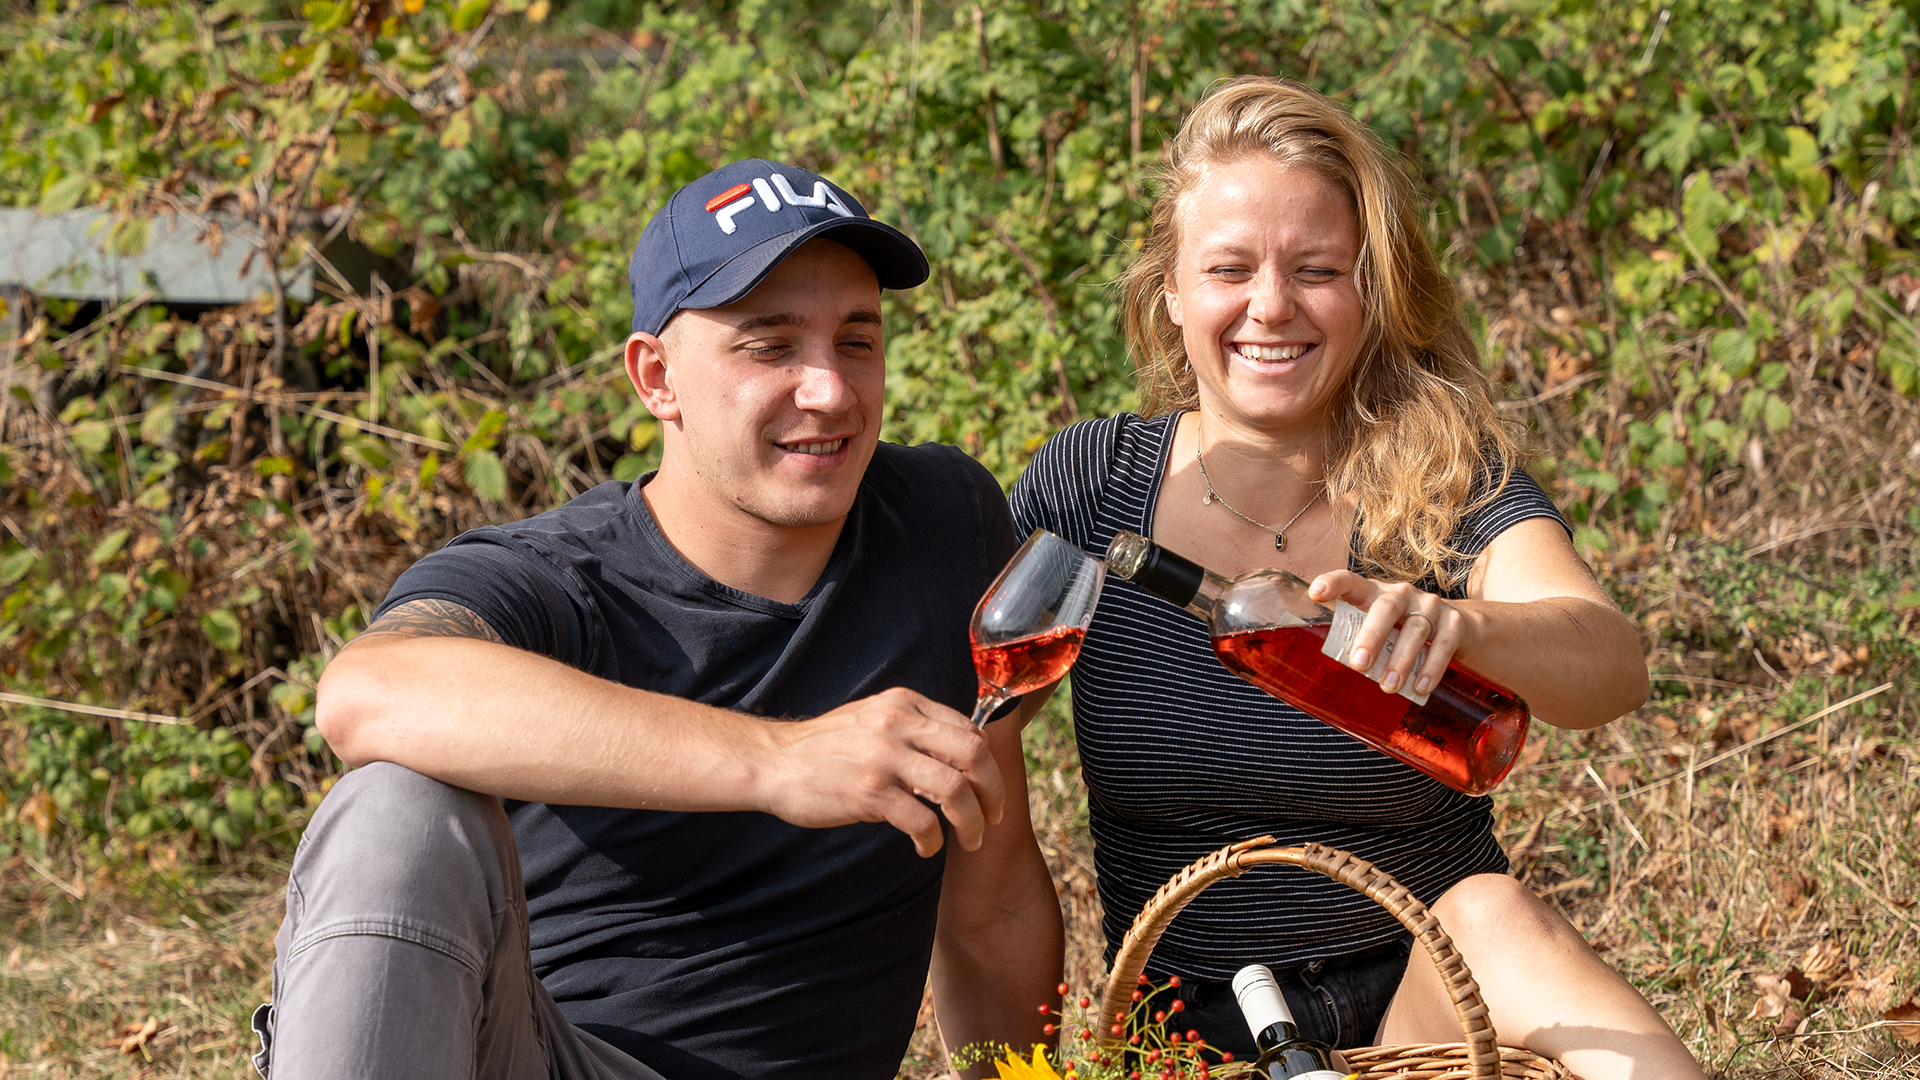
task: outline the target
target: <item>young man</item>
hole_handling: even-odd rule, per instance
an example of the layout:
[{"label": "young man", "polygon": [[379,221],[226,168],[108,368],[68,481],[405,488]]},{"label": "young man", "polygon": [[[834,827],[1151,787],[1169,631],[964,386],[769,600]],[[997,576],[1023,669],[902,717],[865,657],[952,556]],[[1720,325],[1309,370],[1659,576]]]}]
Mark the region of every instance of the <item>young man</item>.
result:
[{"label": "young man", "polygon": [[370,627],[331,662],[319,689],[319,726],[351,771],[322,803],[296,855],[274,971],[274,1005],[256,1016],[271,1077],[892,1077],[907,1043],[931,959],[939,1020],[948,1044],[1034,1041],[1037,1003],[1052,1000],[1062,961],[1058,904],[1028,823],[1017,719],[972,730],[967,614],[1014,547],[1009,513],[992,477],[952,447],[879,445],[884,368],[879,289],[914,287],[927,277],[926,259],[907,237],[869,218],[851,196],[807,171],[755,159],[725,167],[679,190],[643,232],[630,269],[635,311],[626,369],[664,431],[661,468],[636,483],[608,483],[529,521],[467,533],[403,574]]}]

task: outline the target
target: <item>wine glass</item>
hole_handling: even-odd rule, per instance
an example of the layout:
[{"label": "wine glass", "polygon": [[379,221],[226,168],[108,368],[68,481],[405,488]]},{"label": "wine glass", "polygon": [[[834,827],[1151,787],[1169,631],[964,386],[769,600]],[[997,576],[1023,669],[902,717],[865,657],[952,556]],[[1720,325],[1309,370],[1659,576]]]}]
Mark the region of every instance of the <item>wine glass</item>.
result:
[{"label": "wine glass", "polygon": [[971,720],[977,728],[984,726],[989,716],[1009,699],[1049,685],[1061,678],[1077,657],[1101,589],[1106,569],[1103,561],[1044,529],[1035,530],[983,595],[973,614],[969,630],[973,657],[979,681],[979,698]]}]

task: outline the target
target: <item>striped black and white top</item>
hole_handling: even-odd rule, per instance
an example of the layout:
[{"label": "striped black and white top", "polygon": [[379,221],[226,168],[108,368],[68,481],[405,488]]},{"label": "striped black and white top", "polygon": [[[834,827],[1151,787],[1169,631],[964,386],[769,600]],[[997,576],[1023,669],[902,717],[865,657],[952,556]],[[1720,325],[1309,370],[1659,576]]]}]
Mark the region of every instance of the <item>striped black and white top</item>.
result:
[{"label": "striped black and white top", "polygon": [[[1090,810],[1109,959],[1146,900],[1181,867],[1230,842],[1270,833],[1285,845],[1319,840],[1375,862],[1428,903],[1466,875],[1506,870],[1506,856],[1492,835],[1490,799],[1463,795],[1281,702],[1229,672],[1216,658],[1200,620],[1131,584],[1110,577],[1071,678],[1073,715]],[[1248,962],[1287,966],[1351,953],[1402,934],[1393,918],[1367,898],[1314,873],[1290,867],[1265,867],[1210,887],[1175,920],[1153,953],[1152,971],[1192,979],[1227,979]],[[1153,511],[1167,466],[1175,416],[1145,419],[1129,414],[1072,425],[1052,439],[1032,461],[1010,495],[1017,532],[1045,528],[1102,557],[1117,529],[1153,536]],[[1536,482],[1518,470],[1494,502],[1464,519],[1454,543],[1470,557],[1522,519],[1560,516]]]}]

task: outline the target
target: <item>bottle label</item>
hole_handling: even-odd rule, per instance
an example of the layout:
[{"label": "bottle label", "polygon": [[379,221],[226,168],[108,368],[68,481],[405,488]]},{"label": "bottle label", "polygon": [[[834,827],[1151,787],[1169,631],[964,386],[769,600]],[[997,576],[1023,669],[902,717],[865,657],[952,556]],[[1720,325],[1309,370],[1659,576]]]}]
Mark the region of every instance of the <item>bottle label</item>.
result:
[{"label": "bottle label", "polygon": [[[1322,650],[1323,654],[1345,665],[1367,613],[1344,600],[1335,600],[1332,622]],[[1386,646],[1364,675],[1377,683],[1382,679],[1400,636],[1400,629],[1389,629]],[[1396,692],[1419,705],[1427,704],[1431,693],[1416,693],[1413,688],[1414,680],[1410,678]],[[1417,673],[1426,660],[1427,649],[1423,638],[1421,650],[1415,661],[1413,671]]]}]

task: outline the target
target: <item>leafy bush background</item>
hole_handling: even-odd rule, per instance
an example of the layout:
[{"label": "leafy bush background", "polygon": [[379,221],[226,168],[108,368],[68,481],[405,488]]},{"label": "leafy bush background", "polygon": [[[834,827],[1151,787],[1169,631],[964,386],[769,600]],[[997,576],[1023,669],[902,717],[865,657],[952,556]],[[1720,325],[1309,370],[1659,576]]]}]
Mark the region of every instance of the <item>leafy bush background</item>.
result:
[{"label": "leafy bush background", "polygon": [[[657,456],[657,428],[626,387],[616,358],[628,321],[626,261],[638,229],[671,189],[725,161],[761,154],[830,174],[929,250],[934,280],[888,299],[891,439],[959,443],[1007,481],[1060,424],[1132,407],[1131,375],[1107,286],[1145,232],[1145,173],[1184,112],[1216,78],[1246,72],[1292,75],[1339,96],[1399,150],[1429,201],[1426,226],[1466,285],[1491,370],[1538,448],[1537,464],[1608,583],[1645,626],[1660,713],[1671,725],[1705,695],[1762,690],[1780,717],[1884,680],[1893,731],[1912,732],[1920,554],[1920,158],[1915,149],[1920,3],[1357,2],[848,2],[773,0],[656,5],[614,0],[358,0],[101,3],[14,0],[0,26],[0,202],[54,212],[98,203],[115,210],[110,243],[138,251],[153,215],[180,214],[234,243],[246,224],[268,266],[314,268],[319,298],[210,309],[7,296],[0,409],[0,687],[0,857],[70,874],[136,862],[160,871],[282,853],[337,767],[311,729],[313,680],[403,567],[462,528],[537,512],[606,479],[638,476]],[[336,266],[319,252],[341,234],[373,252],[370,265]]]}]

